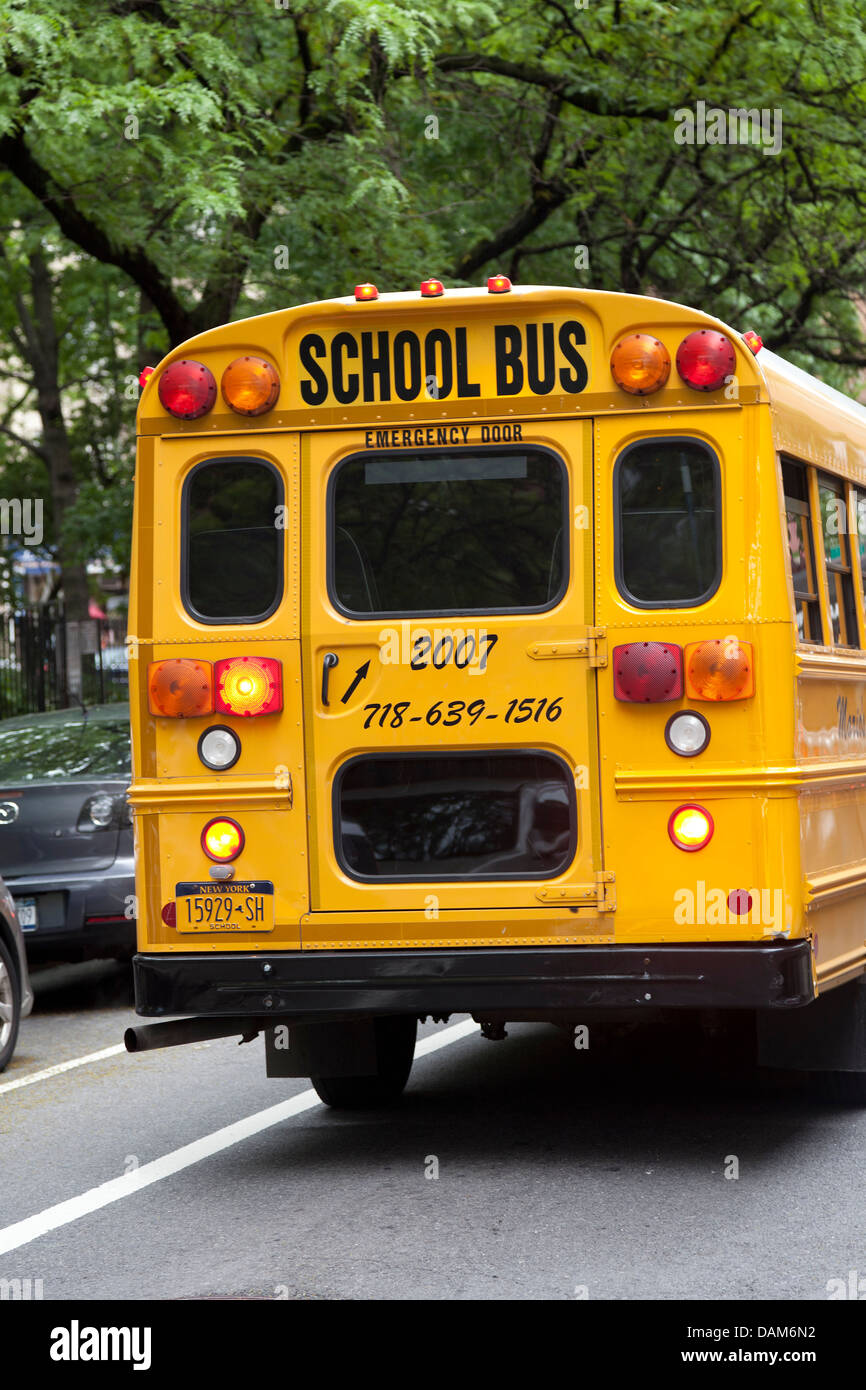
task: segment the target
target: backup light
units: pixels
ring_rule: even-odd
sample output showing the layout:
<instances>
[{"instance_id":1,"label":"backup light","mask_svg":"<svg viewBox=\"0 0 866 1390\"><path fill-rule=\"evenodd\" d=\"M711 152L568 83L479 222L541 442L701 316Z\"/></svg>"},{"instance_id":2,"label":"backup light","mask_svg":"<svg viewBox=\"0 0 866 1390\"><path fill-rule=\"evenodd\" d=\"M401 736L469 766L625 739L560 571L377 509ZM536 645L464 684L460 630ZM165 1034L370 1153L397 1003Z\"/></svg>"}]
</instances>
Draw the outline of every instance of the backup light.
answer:
<instances>
[{"instance_id":1,"label":"backup light","mask_svg":"<svg viewBox=\"0 0 866 1390\"><path fill-rule=\"evenodd\" d=\"M688 757L696 756L706 748L710 740L710 726L704 716L695 711L683 710L671 716L665 728L665 739L668 747L679 756Z\"/></svg>"},{"instance_id":2,"label":"backup light","mask_svg":"<svg viewBox=\"0 0 866 1390\"><path fill-rule=\"evenodd\" d=\"M211 770L222 771L229 769L238 761L241 751L240 741L234 731L224 726L212 726L200 736L197 747L198 756L203 764Z\"/></svg>"}]
</instances>

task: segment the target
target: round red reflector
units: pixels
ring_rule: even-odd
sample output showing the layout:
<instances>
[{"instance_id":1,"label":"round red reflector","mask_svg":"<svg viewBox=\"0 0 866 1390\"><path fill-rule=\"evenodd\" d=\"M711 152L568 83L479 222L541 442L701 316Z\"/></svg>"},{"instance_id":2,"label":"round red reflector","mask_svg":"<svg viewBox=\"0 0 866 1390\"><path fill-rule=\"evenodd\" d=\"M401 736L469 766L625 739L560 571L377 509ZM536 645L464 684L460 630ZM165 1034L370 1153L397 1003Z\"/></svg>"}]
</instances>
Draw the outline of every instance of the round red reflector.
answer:
<instances>
[{"instance_id":1,"label":"round red reflector","mask_svg":"<svg viewBox=\"0 0 866 1390\"><path fill-rule=\"evenodd\" d=\"M614 647L613 664L615 698L629 702L662 702L680 698L682 691L682 653L679 645L654 642L643 642Z\"/></svg>"},{"instance_id":2,"label":"round red reflector","mask_svg":"<svg viewBox=\"0 0 866 1390\"><path fill-rule=\"evenodd\" d=\"M752 907L752 895L745 890L733 890L728 894L727 901L728 908L731 914L739 916L747 916Z\"/></svg>"},{"instance_id":3,"label":"round red reflector","mask_svg":"<svg viewBox=\"0 0 866 1390\"><path fill-rule=\"evenodd\" d=\"M669 836L676 847L687 852L694 852L703 848L709 843L714 831L714 824L710 813L698 805L690 804L677 808L671 815L668 822L668 830Z\"/></svg>"},{"instance_id":4,"label":"round red reflector","mask_svg":"<svg viewBox=\"0 0 866 1390\"><path fill-rule=\"evenodd\" d=\"M730 340L723 334L714 330L702 329L689 334L680 345L676 359L677 371L684 382L694 389L705 391L717 390L733 375L735 366L735 352Z\"/></svg>"},{"instance_id":5,"label":"round red reflector","mask_svg":"<svg viewBox=\"0 0 866 1390\"><path fill-rule=\"evenodd\" d=\"M202 831L201 844L204 851L210 858L218 862L228 862L236 858L244 848L245 838L243 830L237 822L227 817L219 817L208 822Z\"/></svg>"},{"instance_id":6,"label":"round red reflector","mask_svg":"<svg viewBox=\"0 0 866 1390\"><path fill-rule=\"evenodd\" d=\"M207 413L214 405L217 394L217 384L212 372L202 364L191 360L181 359L170 364L160 376L158 388L159 399L165 409L175 417L185 419L196 419Z\"/></svg>"},{"instance_id":7,"label":"round red reflector","mask_svg":"<svg viewBox=\"0 0 866 1390\"><path fill-rule=\"evenodd\" d=\"M176 902L173 900L166 903L162 908L161 913L162 921L168 926L172 928L176 928Z\"/></svg>"}]
</instances>

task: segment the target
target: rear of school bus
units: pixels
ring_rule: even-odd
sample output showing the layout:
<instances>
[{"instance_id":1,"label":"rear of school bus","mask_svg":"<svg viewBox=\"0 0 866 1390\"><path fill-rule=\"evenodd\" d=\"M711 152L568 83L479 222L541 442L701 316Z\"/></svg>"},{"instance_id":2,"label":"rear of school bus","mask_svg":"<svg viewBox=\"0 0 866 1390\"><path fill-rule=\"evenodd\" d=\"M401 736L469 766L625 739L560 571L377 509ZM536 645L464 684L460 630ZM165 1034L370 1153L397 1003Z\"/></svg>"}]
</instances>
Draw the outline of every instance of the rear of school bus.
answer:
<instances>
[{"instance_id":1,"label":"rear of school bus","mask_svg":"<svg viewBox=\"0 0 866 1390\"><path fill-rule=\"evenodd\" d=\"M709 317L664 301L570 289L511 287L501 276L484 289L375 295L374 289L225 326L174 350L151 376L140 400L130 635L139 944L135 967L138 1013L185 1020L135 1030L130 1047L265 1030L269 1075L312 1075L325 1100L348 1105L397 1093L409 1072L417 1018L469 1011L493 1037L507 1019L567 1022L667 1008L777 1010L808 1004L816 989L803 909L796 790L773 772L792 760L794 657L791 609L767 388L749 345Z\"/></svg>"}]
</instances>

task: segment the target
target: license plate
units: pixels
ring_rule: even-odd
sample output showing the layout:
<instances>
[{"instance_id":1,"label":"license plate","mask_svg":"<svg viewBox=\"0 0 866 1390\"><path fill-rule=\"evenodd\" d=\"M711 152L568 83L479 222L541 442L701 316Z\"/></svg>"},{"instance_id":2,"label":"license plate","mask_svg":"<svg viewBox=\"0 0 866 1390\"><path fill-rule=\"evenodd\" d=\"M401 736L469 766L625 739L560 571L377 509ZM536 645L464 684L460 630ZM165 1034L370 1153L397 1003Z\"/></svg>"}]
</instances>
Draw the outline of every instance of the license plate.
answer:
<instances>
[{"instance_id":1,"label":"license plate","mask_svg":"<svg viewBox=\"0 0 866 1390\"><path fill-rule=\"evenodd\" d=\"M274 883L267 881L222 882L185 882L176 884L176 928L181 933L206 932L266 932L274 930Z\"/></svg>"},{"instance_id":2,"label":"license plate","mask_svg":"<svg viewBox=\"0 0 866 1390\"><path fill-rule=\"evenodd\" d=\"M16 908L19 921L22 931L34 931L37 927L37 906L35 898L21 898L16 900Z\"/></svg>"}]
</instances>

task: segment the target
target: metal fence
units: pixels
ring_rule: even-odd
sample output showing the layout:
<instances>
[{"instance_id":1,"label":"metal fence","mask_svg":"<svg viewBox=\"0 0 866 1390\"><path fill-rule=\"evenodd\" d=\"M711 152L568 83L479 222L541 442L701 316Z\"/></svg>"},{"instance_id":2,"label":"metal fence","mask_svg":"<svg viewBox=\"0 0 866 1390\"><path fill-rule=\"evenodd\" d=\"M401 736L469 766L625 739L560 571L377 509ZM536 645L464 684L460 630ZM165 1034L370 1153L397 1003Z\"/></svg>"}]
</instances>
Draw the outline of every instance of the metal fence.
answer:
<instances>
[{"instance_id":1,"label":"metal fence","mask_svg":"<svg viewBox=\"0 0 866 1390\"><path fill-rule=\"evenodd\" d=\"M66 620L62 609L54 605L40 605L0 615L0 718L81 704L87 705L126 700L128 696L128 676L125 643L126 619L122 617L79 620Z\"/></svg>"}]
</instances>

